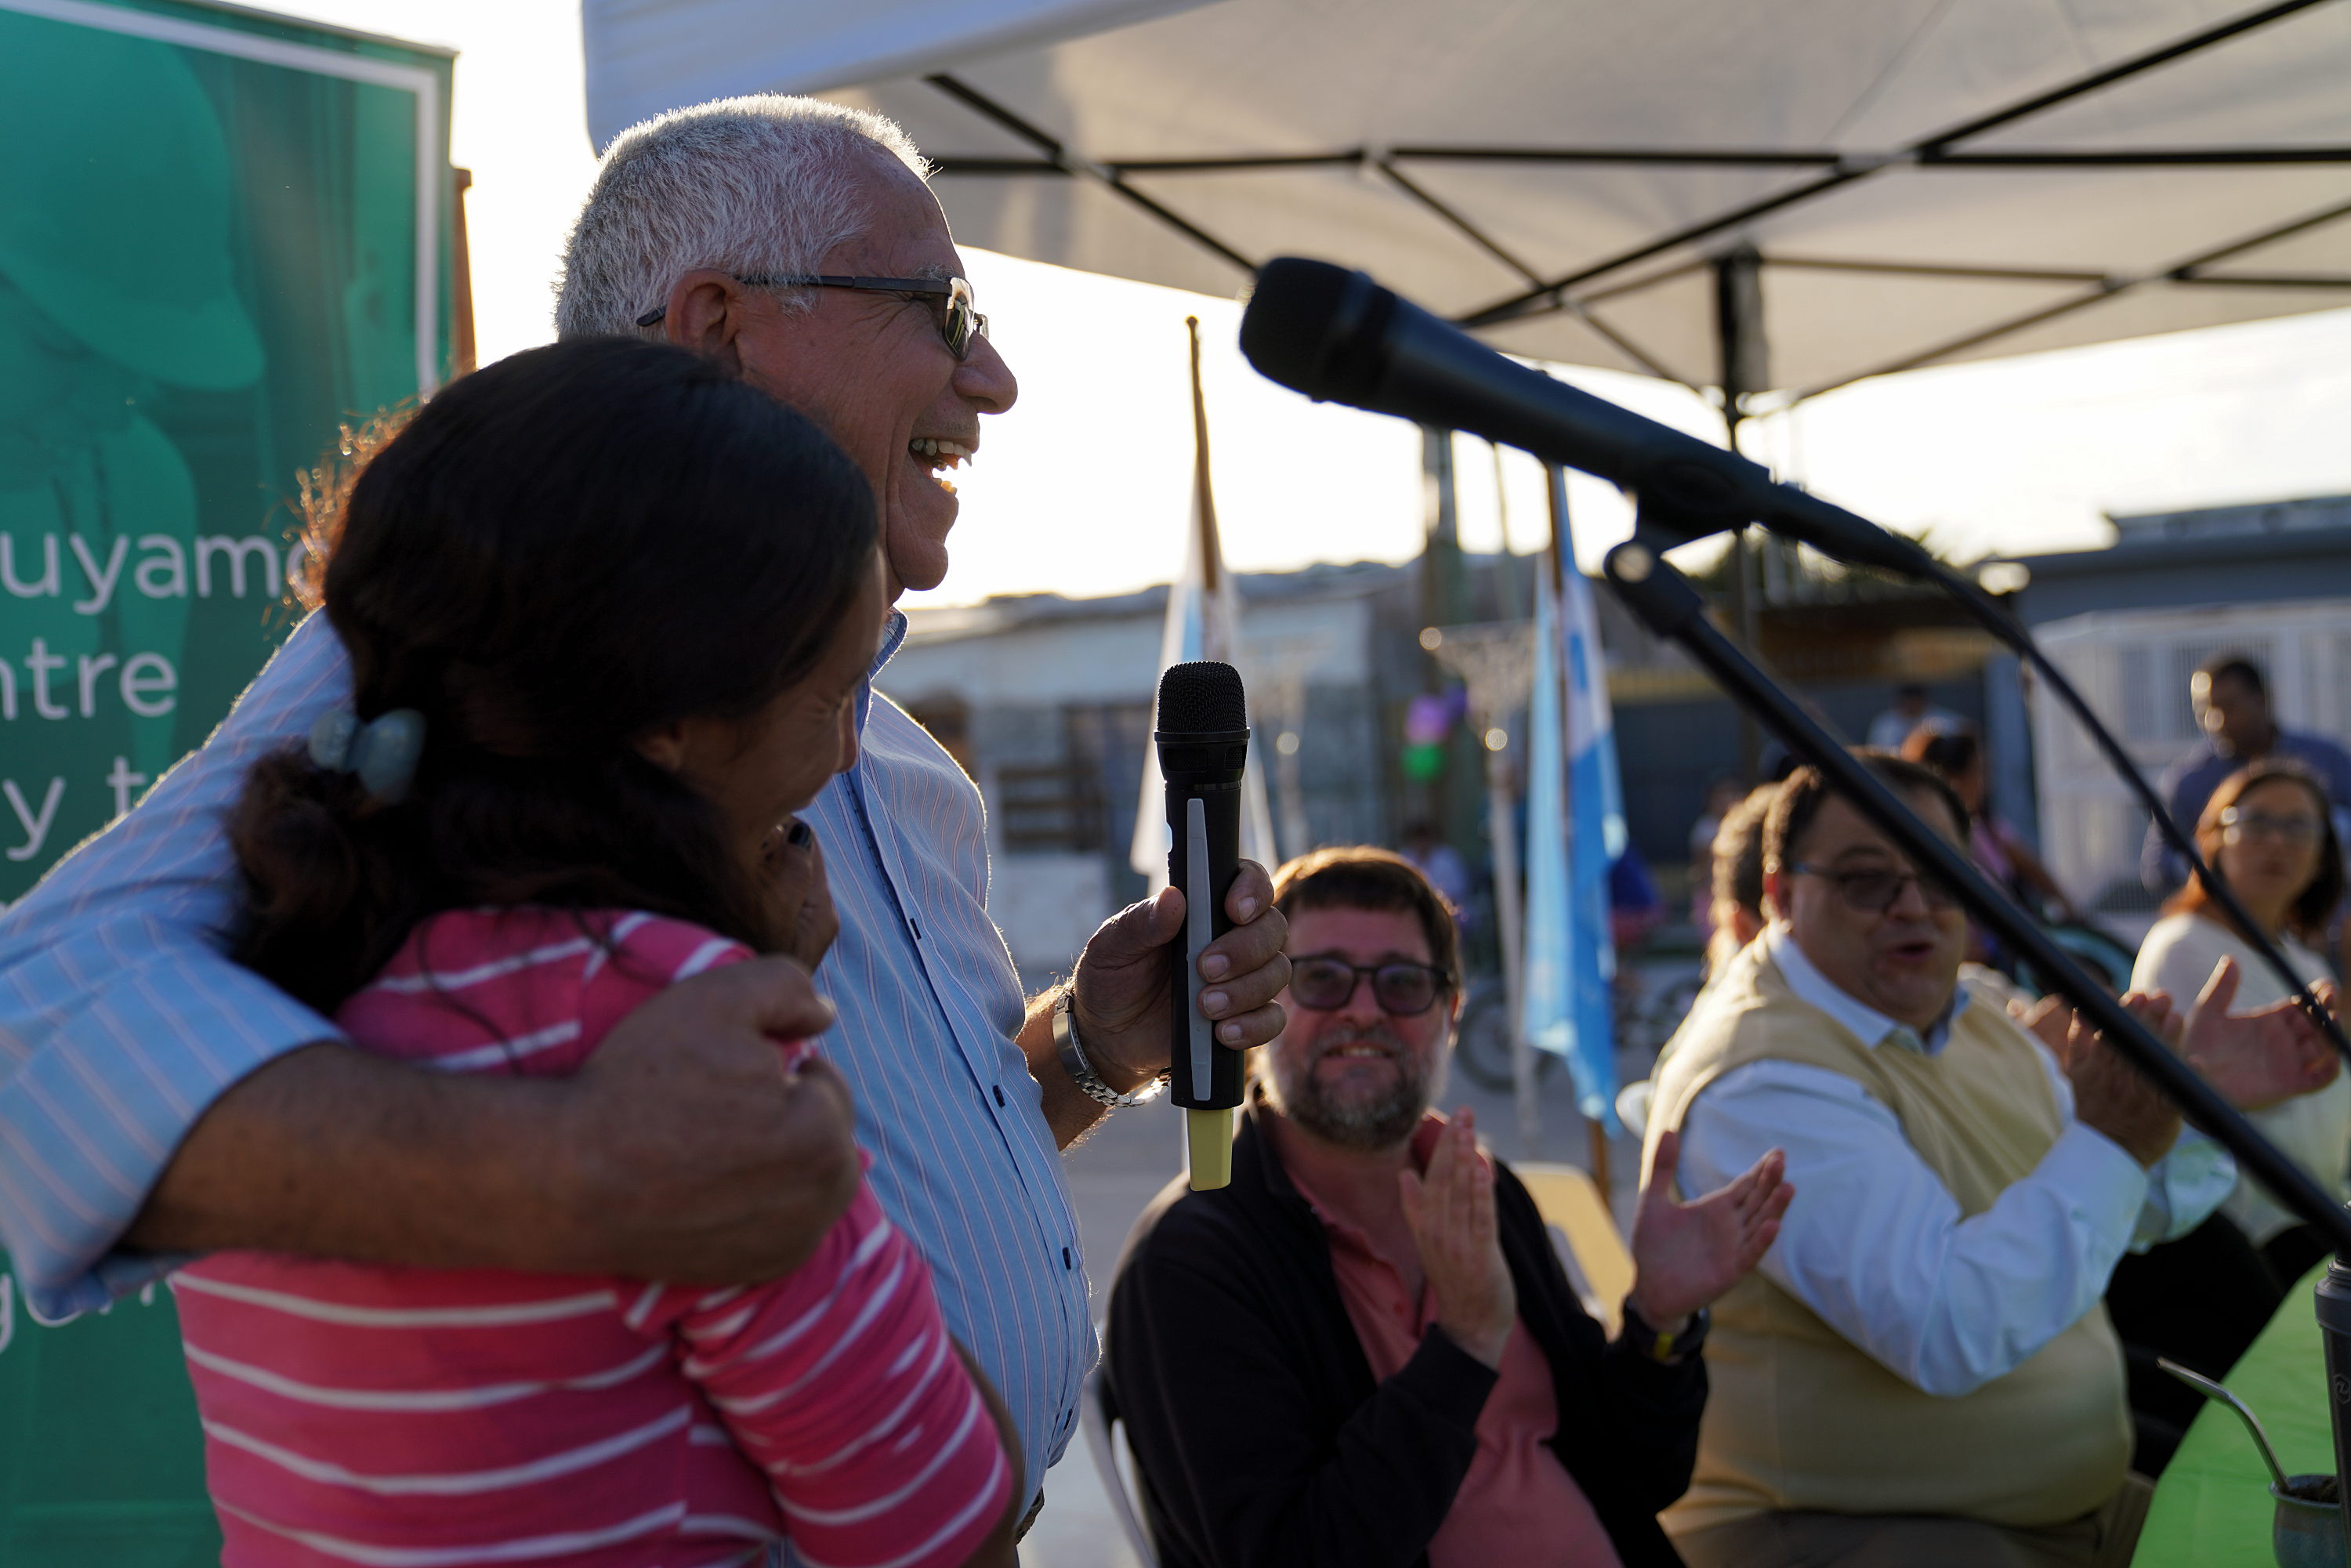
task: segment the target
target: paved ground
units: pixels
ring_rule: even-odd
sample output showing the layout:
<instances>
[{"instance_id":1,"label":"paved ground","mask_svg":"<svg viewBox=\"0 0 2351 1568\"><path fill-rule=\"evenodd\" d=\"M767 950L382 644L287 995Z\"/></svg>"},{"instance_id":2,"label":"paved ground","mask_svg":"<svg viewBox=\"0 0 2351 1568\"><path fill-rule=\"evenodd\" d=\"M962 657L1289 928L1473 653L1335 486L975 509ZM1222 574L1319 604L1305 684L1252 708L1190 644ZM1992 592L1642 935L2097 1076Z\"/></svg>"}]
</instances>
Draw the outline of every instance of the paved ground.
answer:
<instances>
[{"instance_id":1,"label":"paved ground","mask_svg":"<svg viewBox=\"0 0 2351 1568\"><path fill-rule=\"evenodd\" d=\"M1182 1166L1181 1118L1165 1103L1114 1114L1065 1160L1079 1212L1097 1321L1101 1318L1123 1241L1139 1213ZM1097 1476L1081 1434L1046 1479L1046 1507L1022 1547L1023 1568L1142 1568L1123 1538L1108 1495ZM1542 1143L1531 1156L1585 1166L1589 1142L1562 1070L1541 1081ZM1475 1106L1482 1135L1505 1160L1531 1158L1519 1135L1510 1096L1484 1092L1455 1073L1446 1103ZM1638 1145L1622 1138L1611 1149L1612 1174L1621 1219L1629 1218L1628 1205L1638 1166Z\"/></svg>"}]
</instances>

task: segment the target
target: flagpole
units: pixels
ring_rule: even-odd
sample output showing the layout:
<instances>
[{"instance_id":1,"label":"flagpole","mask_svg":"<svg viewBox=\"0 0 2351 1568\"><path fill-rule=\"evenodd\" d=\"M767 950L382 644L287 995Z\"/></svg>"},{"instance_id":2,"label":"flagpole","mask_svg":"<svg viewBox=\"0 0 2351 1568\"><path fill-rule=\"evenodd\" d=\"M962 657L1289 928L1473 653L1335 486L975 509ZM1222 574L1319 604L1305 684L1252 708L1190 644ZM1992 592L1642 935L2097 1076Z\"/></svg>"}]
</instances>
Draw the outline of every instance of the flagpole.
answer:
<instances>
[{"instance_id":1,"label":"flagpole","mask_svg":"<svg viewBox=\"0 0 2351 1568\"><path fill-rule=\"evenodd\" d=\"M1564 626L1566 609L1566 570L1573 569L1563 559L1565 494L1564 469L1556 464L1546 464L1548 513L1551 528L1544 562L1554 604L1560 608L1554 632ZM1604 1201L1613 1202L1608 1141L1604 1122L1586 1116L1589 1171ZM1573 730L1569 706L1571 673L1564 659L1555 661L1554 676L1559 681L1562 722L1557 741L1563 752L1572 744ZM1572 825L1574 785L1570 756L1561 758L1561 808L1564 821ZM1594 846L1575 844L1571 831L1569 849L1571 862L1575 852L1591 852Z\"/></svg>"},{"instance_id":2,"label":"flagpole","mask_svg":"<svg viewBox=\"0 0 2351 1568\"><path fill-rule=\"evenodd\" d=\"M1196 447L1196 485L1204 591L1209 597L1217 594L1223 582L1220 543L1210 480L1209 441L1200 363L1201 350L1198 317L1187 315L1186 321L1189 340L1189 366Z\"/></svg>"}]
</instances>

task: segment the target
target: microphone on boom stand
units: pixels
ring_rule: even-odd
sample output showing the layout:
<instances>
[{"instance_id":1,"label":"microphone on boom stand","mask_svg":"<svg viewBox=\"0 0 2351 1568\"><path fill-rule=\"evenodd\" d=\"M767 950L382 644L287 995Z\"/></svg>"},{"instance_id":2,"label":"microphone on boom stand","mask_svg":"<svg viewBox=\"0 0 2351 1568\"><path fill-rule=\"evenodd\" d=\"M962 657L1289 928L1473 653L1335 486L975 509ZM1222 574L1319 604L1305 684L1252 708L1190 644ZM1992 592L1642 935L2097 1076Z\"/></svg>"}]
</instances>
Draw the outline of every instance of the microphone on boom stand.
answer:
<instances>
[{"instance_id":1,"label":"microphone on boom stand","mask_svg":"<svg viewBox=\"0 0 2351 1568\"><path fill-rule=\"evenodd\" d=\"M1918 544L1809 493L1778 482L1759 464L1587 393L1517 362L1355 271L1305 258L1281 257L1261 267L1240 326L1240 346L1252 365L1269 378L1311 397L1471 433L1614 482L1648 503L1653 525L1688 524L1690 538L1758 521L1839 559L1910 574L1932 574L1938 564Z\"/></svg>"},{"instance_id":2,"label":"microphone on boom stand","mask_svg":"<svg viewBox=\"0 0 2351 1568\"><path fill-rule=\"evenodd\" d=\"M1159 686L1155 739L1165 789L1166 821L1171 833L1167 879L1185 894L1186 915L1182 938L1170 946L1171 1100L1186 1111L1190 1186L1196 1191L1226 1186L1231 1178L1232 1110L1241 1103L1242 1053L1217 1045L1212 1022L1200 1012L1199 958L1208 945L1230 927L1225 902L1238 873L1241 790L1249 741L1244 690L1237 671L1229 664L1206 661L1176 664L1165 670Z\"/></svg>"},{"instance_id":3,"label":"microphone on boom stand","mask_svg":"<svg viewBox=\"0 0 2351 1568\"><path fill-rule=\"evenodd\" d=\"M2346 1527L2351 1529L2351 1269L2340 1253L2335 1256L2315 1291L2315 1312L2322 1333L2329 1410L2336 1462L2338 1505L2343 1508Z\"/></svg>"},{"instance_id":4,"label":"microphone on boom stand","mask_svg":"<svg viewBox=\"0 0 2351 1568\"><path fill-rule=\"evenodd\" d=\"M2254 950L2349 1063L2351 1038L2247 915L2065 674L1991 597L1911 541L1808 492L1774 481L1763 466L1520 365L1358 272L1304 258L1280 257L1260 267L1240 328L1240 347L1260 373L1314 399L1405 417L1427 426L1465 431L1614 482L1637 500L1643 530L1661 548L1757 523L1844 562L1867 565L1938 586L2032 667L2061 705L2070 711L2231 923L2248 932Z\"/></svg>"}]
</instances>

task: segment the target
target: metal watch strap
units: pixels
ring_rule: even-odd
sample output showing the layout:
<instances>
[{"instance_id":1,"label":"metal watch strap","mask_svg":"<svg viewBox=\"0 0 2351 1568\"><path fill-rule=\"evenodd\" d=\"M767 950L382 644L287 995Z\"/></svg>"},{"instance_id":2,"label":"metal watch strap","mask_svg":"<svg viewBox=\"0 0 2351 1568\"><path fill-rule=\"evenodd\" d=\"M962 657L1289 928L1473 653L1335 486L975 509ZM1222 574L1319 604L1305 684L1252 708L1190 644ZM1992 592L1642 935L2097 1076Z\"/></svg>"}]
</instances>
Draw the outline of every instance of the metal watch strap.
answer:
<instances>
[{"instance_id":1,"label":"metal watch strap","mask_svg":"<svg viewBox=\"0 0 2351 1568\"><path fill-rule=\"evenodd\" d=\"M1170 1079L1165 1071L1134 1093L1119 1093L1100 1078L1084 1054L1073 1019L1073 988L1064 985L1053 1004L1051 1021L1052 1036L1060 1063L1078 1088L1091 1099L1112 1109L1142 1105L1156 1099L1165 1091Z\"/></svg>"},{"instance_id":2,"label":"metal watch strap","mask_svg":"<svg viewBox=\"0 0 2351 1568\"><path fill-rule=\"evenodd\" d=\"M1710 1323L1710 1313L1703 1307L1692 1313L1687 1326L1676 1333L1656 1331L1633 1306L1628 1296L1623 1307L1624 1336L1640 1355L1660 1364L1675 1364L1684 1361L1702 1349Z\"/></svg>"}]
</instances>

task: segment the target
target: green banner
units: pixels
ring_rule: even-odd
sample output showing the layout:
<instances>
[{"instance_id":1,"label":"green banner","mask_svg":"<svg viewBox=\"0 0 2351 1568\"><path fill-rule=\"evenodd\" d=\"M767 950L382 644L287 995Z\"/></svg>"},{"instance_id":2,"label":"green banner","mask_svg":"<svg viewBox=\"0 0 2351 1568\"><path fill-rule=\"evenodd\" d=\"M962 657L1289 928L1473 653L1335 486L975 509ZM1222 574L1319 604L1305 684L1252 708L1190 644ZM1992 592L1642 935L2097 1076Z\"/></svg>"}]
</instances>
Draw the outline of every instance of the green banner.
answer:
<instances>
[{"instance_id":1,"label":"green banner","mask_svg":"<svg viewBox=\"0 0 2351 1568\"><path fill-rule=\"evenodd\" d=\"M0 1563L13 1568L191 1568L220 1562L221 1537L204 1485L202 1443L170 1291L161 1285L57 1328L36 1325L5 1272L0 1272Z\"/></svg>"},{"instance_id":2,"label":"green banner","mask_svg":"<svg viewBox=\"0 0 2351 1568\"><path fill-rule=\"evenodd\" d=\"M123 812L155 778L206 736L293 622L283 594L295 545L295 476L332 448L340 423L412 399L446 371L447 262L455 202L445 152L451 61L445 55L245 13L188 4L0 0L0 901L16 899L68 848Z\"/></svg>"},{"instance_id":3,"label":"green banner","mask_svg":"<svg viewBox=\"0 0 2351 1568\"><path fill-rule=\"evenodd\" d=\"M445 152L452 60L444 54L246 12L170 0L0 0L0 902L17 898L69 848L112 820L208 733L296 621L284 591L297 555L296 476L333 449L340 426L427 392L447 373L454 191ZM172 1568L219 1560L219 1535L204 1497L200 1439L169 1293L159 1290L57 1329L36 1325L0 1274L0 1563L10 1568Z\"/></svg>"}]
</instances>

